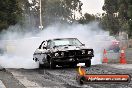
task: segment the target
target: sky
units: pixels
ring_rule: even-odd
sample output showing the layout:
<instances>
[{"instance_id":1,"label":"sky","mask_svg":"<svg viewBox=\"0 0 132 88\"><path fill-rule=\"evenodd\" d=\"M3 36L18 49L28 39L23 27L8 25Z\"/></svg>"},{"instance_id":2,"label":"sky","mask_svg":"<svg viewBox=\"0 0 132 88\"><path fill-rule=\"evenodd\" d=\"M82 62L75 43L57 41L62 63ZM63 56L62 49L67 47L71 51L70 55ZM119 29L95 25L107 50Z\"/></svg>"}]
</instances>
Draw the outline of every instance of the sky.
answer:
<instances>
[{"instance_id":1,"label":"sky","mask_svg":"<svg viewBox=\"0 0 132 88\"><path fill-rule=\"evenodd\" d=\"M104 0L80 0L83 4L82 9L82 13L86 13L86 12L90 14L92 14L103 13L104 11L102 9L103 3L104 5Z\"/></svg>"}]
</instances>

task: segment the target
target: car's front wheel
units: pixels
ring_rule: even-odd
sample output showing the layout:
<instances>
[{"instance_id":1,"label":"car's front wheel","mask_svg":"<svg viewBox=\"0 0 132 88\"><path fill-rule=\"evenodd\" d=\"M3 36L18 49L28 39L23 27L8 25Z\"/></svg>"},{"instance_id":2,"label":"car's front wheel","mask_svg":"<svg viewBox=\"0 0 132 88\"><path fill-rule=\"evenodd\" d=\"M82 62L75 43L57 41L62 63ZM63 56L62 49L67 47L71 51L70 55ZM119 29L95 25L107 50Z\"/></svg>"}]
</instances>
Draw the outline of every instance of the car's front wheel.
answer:
<instances>
[{"instance_id":1,"label":"car's front wheel","mask_svg":"<svg viewBox=\"0 0 132 88\"><path fill-rule=\"evenodd\" d=\"M50 69L52 69L56 68L56 65L53 59L51 58L49 63L50 67Z\"/></svg>"},{"instance_id":2,"label":"car's front wheel","mask_svg":"<svg viewBox=\"0 0 132 88\"><path fill-rule=\"evenodd\" d=\"M91 60L92 59L88 60L85 62L85 66L88 67L92 66L91 65Z\"/></svg>"}]
</instances>

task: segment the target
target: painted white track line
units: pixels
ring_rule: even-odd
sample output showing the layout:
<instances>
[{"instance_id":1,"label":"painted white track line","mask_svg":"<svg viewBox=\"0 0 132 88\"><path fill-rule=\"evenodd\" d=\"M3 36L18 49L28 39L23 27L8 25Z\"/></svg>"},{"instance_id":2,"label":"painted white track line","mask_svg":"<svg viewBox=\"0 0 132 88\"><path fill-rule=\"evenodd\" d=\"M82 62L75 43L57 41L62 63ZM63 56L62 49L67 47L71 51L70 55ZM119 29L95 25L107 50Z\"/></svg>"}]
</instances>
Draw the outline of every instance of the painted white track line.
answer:
<instances>
[{"instance_id":1,"label":"painted white track line","mask_svg":"<svg viewBox=\"0 0 132 88\"><path fill-rule=\"evenodd\" d=\"M15 72L12 72L10 71L17 80L19 80L19 82L20 82L27 88L44 88L40 86L36 83L31 81L30 81L25 77L22 75Z\"/></svg>"},{"instance_id":2,"label":"painted white track line","mask_svg":"<svg viewBox=\"0 0 132 88\"><path fill-rule=\"evenodd\" d=\"M34 82L27 79L28 78L23 75L23 74L15 72L16 71L11 71L10 69L6 69L8 72L9 70L10 74L11 72L15 79L16 79L21 83L27 88L67 88L65 87L60 87L56 86L46 87L48 86L44 87L40 86L39 84ZM1 87L0 86L0 88L1 88Z\"/></svg>"},{"instance_id":3,"label":"painted white track line","mask_svg":"<svg viewBox=\"0 0 132 88\"><path fill-rule=\"evenodd\" d=\"M2 81L0 79L0 88L6 88Z\"/></svg>"}]
</instances>

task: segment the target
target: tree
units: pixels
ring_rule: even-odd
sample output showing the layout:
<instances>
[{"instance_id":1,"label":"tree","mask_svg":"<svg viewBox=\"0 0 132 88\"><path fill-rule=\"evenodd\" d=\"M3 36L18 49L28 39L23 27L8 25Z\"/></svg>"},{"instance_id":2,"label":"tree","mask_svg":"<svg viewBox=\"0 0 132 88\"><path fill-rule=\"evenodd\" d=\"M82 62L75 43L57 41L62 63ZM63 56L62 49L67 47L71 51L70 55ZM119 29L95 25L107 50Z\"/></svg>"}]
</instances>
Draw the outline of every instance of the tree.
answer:
<instances>
[{"instance_id":1,"label":"tree","mask_svg":"<svg viewBox=\"0 0 132 88\"><path fill-rule=\"evenodd\" d=\"M18 4L17 0L1 0L0 7L0 31L2 31L2 30L7 28L11 25L15 25L19 20L21 16L21 9Z\"/></svg>"},{"instance_id":2,"label":"tree","mask_svg":"<svg viewBox=\"0 0 132 88\"><path fill-rule=\"evenodd\" d=\"M107 12L106 13L106 15L104 12L102 19L102 24L104 28L105 29L109 31L110 31L111 34L117 34L119 31L120 27L118 17L118 16L114 14L117 13L118 9L118 1L116 0L105 0L105 1L104 5L102 9Z\"/></svg>"},{"instance_id":3,"label":"tree","mask_svg":"<svg viewBox=\"0 0 132 88\"><path fill-rule=\"evenodd\" d=\"M132 20L131 22L132 16L132 0L105 0L104 7L103 5L103 10L106 11L106 14L104 14L102 19L102 23L105 29L106 29L110 30L112 34L115 34L119 32L120 31L124 31L128 32L129 36L132 36L132 32L131 28Z\"/></svg>"},{"instance_id":4,"label":"tree","mask_svg":"<svg viewBox=\"0 0 132 88\"><path fill-rule=\"evenodd\" d=\"M39 26L39 0L30 0L32 1L30 4L28 0L2 0L0 4L1 5L0 10L0 29L5 29L9 27L10 25L14 25L19 22L19 25L21 22L22 26L24 24L31 24L33 27L33 25L37 27ZM82 4L80 0L42 0L42 18L44 27L45 27L51 23L58 21L71 23L75 21L76 21L76 13L80 14L81 16L81 8Z\"/></svg>"},{"instance_id":5,"label":"tree","mask_svg":"<svg viewBox=\"0 0 132 88\"><path fill-rule=\"evenodd\" d=\"M78 22L82 24L86 24L92 21L95 21L97 18L93 15L86 13L85 12L84 16L81 17L78 21Z\"/></svg>"},{"instance_id":6,"label":"tree","mask_svg":"<svg viewBox=\"0 0 132 88\"><path fill-rule=\"evenodd\" d=\"M82 4L80 0L42 0L42 11L43 21L43 25L45 25L45 26L50 24L51 23L58 21L71 23L76 20L76 17L75 13L79 12L77 13L81 14L81 8ZM39 14L36 13L39 13L39 1L37 0L33 0L33 3L37 3L31 6L34 6L32 7L37 6L30 11L33 11L34 13L35 17L39 19ZM38 24L39 26L39 22L37 22Z\"/></svg>"}]
</instances>

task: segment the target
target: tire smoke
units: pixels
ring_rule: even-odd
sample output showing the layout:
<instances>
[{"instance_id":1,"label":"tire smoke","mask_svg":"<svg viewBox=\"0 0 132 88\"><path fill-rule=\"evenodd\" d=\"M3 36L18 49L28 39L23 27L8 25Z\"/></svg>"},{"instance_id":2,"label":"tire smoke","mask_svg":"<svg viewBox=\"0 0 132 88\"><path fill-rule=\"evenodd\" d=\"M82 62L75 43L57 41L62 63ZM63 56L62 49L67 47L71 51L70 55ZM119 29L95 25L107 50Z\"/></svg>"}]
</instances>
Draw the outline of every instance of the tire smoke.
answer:
<instances>
[{"instance_id":1,"label":"tire smoke","mask_svg":"<svg viewBox=\"0 0 132 88\"><path fill-rule=\"evenodd\" d=\"M6 68L25 68L27 69L38 68L38 63L34 62L33 59L33 54L34 52L39 46L43 40L57 38L77 38L88 47L94 49L94 52L95 56L92 60L92 64L101 64L102 55L102 51L103 49L108 47L109 45L109 43L106 44L102 42L97 42L102 40L98 40L96 36L99 35L108 35L109 37L109 32L103 30L99 27L98 22L92 22L90 23L85 25L79 24L63 24L59 23L53 24L44 29L40 32L37 32L36 34L32 32L28 32L24 34L20 32L16 32L6 31L2 36L1 44L0 49L4 52L1 56L0 54L0 65ZM18 26L14 26L13 28L18 28ZM35 29L38 30L40 29ZM20 27L19 28L20 30Z\"/></svg>"}]
</instances>

